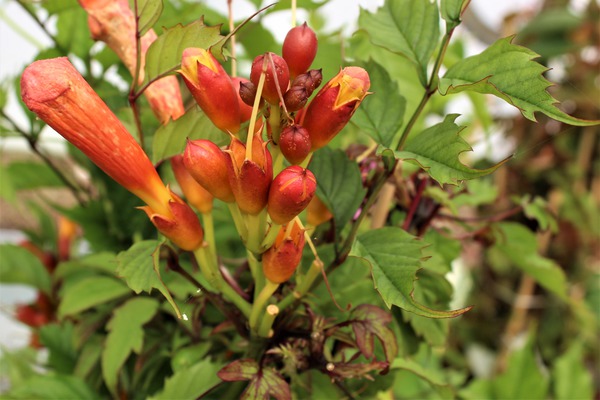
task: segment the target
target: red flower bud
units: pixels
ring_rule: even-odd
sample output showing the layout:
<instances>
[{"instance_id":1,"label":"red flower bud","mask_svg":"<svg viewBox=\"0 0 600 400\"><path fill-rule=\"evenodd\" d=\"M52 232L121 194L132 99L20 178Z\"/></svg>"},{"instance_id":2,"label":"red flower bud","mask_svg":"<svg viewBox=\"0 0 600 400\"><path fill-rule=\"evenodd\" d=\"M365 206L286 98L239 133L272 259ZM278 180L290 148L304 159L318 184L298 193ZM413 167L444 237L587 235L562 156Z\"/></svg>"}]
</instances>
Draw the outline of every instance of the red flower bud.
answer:
<instances>
[{"instance_id":1,"label":"red flower bud","mask_svg":"<svg viewBox=\"0 0 600 400\"><path fill-rule=\"evenodd\" d=\"M318 196L314 196L313 198L307 207L307 220L308 224L316 227L317 226L333 218L333 216L325 204Z\"/></svg>"},{"instance_id":2,"label":"red flower bud","mask_svg":"<svg viewBox=\"0 0 600 400\"><path fill-rule=\"evenodd\" d=\"M305 87L301 86L291 86L289 90L284 94L284 103L286 107L288 112L292 112L297 111L303 108L306 104L310 95Z\"/></svg>"},{"instance_id":3,"label":"red flower bud","mask_svg":"<svg viewBox=\"0 0 600 400\"><path fill-rule=\"evenodd\" d=\"M237 203L240 210L248 214L255 215L261 212L267 204L269 189L273 176L271 155L259 134L255 134L253 138L252 154L251 160L246 158L246 147L241 141L233 137L228 150L230 155L229 172L229 181Z\"/></svg>"},{"instance_id":4,"label":"red flower bud","mask_svg":"<svg viewBox=\"0 0 600 400\"><path fill-rule=\"evenodd\" d=\"M116 117L72 65L67 57L36 61L25 69L21 81L21 93L24 103L45 122L86 155L93 162L113 179L145 202L147 206L142 208L151 216L151 220L162 233L184 250L194 250L202 244L203 233L198 219L189 206L184 203L164 185L150 160L135 140ZM171 224L167 230L163 229L165 224L156 224L158 218Z\"/></svg>"},{"instance_id":5,"label":"red flower bud","mask_svg":"<svg viewBox=\"0 0 600 400\"><path fill-rule=\"evenodd\" d=\"M284 224L290 221L307 207L314 195L316 190L316 180L312 172L299 166L290 166L281 171L275 178L272 183L269 191L268 204L268 212L272 220L278 224Z\"/></svg>"},{"instance_id":6,"label":"red flower bud","mask_svg":"<svg viewBox=\"0 0 600 400\"><path fill-rule=\"evenodd\" d=\"M213 195L195 180L185 167L182 155L177 155L171 158L171 165L176 179L188 202L202 213L210 213L213 207Z\"/></svg>"},{"instance_id":7,"label":"red flower bud","mask_svg":"<svg viewBox=\"0 0 600 400\"><path fill-rule=\"evenodd\" d=\"M248 105L241 96L242 90L244 90L242 84L252 84L248 79L238 77L234 77L232 80L235 89L238 96L238 102L240 110L240 123L243 123L247 121L251 118L253 101L254 101L254 97L252 97L252 104Z\"/></svg>"},{"instance_id":8,"label":"red flower bud","mask_svg":"<svg viewBox=\"0 0 600 400\"><path fill-rule=\"evenodd\" d=\"M290 72L290 76L293 78L307 71L316 56L317 50L317 38L313 30L307 26L306 21L303 25L292 28L285 37L283 44L282 51L282 55L288 65Z\"/></svg>"},{"instance_id":9,"label":"red flower bud","mask_svg":"<svg viewBox=\"0 0 600 400\"><path fill-rule=\"evenodd\" d=\"M282 153L290 163L296 165L302 163L311 151L311 144L309 135L307 130L298 124L287 126L281 133L278 145L279 145Z\"/></svg>"},{"instance_id":10,"label":"red flower bud","mask_svg":"<svg viewBox=\"0 0 600 400\"><path fill-rule=\"evenodd\" d=\"M263 86L262 97L271 104L279 105L280 96L277 89L277 85L282 96L287 91L289 83L289 70L287 64L283 58L273 53L266 53L266 55L261 55L256 57L253 62L251 71L250 80L257 88L258 86L260 76L263 70L263 64L266 56L267 57L266 66L264 88Z\"/></svg>"},{"instance_id":11,"label":"red flower bud","mask_svg":"<svg viewBox=\"0 0 600 400\"><path fill-rule=\"evenodd\" d=\"M272 247L267 250L262 256L263 271L266 278L275 283L282 283L289 280L300 263L303 249L305 243L304 232L295 221L289 223L293 225L288 233L287 226L281 227L277 237Z\"/></svg>"},{"instance_id":12,"label":"red flower bud","mask_svg":"<svg viewBox=\"0 0 600 400\"><path fill-rule=\"evenodd\" d=\"M215 144L208 140L201 139L188 142L183 155L183 161L186 168L192 177L203 187L216 198L226 202L233 202L235 199L229 181L229 156L225 153Z\"/></svg>"},{"instance_id":13,"label":"red flower bud","mask_svg":"<svg viewBox=\"0 0 600 400\"><path fill-rule=\"evenodd\" d=\"M348 122L356 109L368 93L370 82L368 74L362 67L347 67L342 70L323 87L311 102L301 119L300 123L308 130L311 140L313 151L325 146Z\"/></svg>"},{"instance_id":14,"label":"red flower bud","mask_svg":"<svg viewBox=\"0 0 600 400\"><path fill-rule=\"evenodd\" d=\"M237 92L229 76L211 53L207 50L199 48L189 48L184 50L180 72L186 85L201 108L215 126L224 131L235 134L239 131L241 119Z\"/></svg>"}]
</instances>

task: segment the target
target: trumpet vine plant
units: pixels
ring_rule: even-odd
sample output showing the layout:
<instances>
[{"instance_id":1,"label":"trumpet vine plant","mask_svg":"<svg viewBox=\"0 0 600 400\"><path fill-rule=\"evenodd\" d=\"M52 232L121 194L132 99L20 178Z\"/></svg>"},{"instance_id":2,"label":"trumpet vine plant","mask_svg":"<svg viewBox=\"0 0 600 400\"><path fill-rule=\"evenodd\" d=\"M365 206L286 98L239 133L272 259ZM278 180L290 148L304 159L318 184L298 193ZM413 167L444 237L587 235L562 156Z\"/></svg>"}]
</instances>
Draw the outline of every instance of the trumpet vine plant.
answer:
<instances>
[{"instance_id":1,"label":"trumpet vine plant","mask_svg":"<svg viewBox=\"0 0 600 400\"><path fill-rule=\"evenodd\" d=\"M490 145L487 157L469 158L471 141L498 128L488 107L503 101L517 111L514 124L554 126L597 143L597 115L572 106L568 115L557 106L537 54L512 37L499 38L479 53L465 58L463 20L468 16L469 0L386 0L376 11L361 10L355 35L324 34L319 1L284 1L261 8L244 21L235 16L235 0L228 0L229 14L223 17L203 2L148 0L49 0L39 3L19 3L54 41L20 75L16 88L30 122L25 128L3 110L3 132L22 136L46 164L15 162L2 167L10 178L2 194L14 203L21 190L53 186L62 198L30 207L41 229L30 231L28 242L1 246L1 281L32 285L39 293L35 302L17 307L14 318L32 327L31 348L3 355L10 380L7 398L231 399L438 398L593 398L591 367L597 321L586 291L586 280L599 276L579 265L599 256L581 250L564 266L550 244L574 223L560 211L569 198L550 190L543 195L529 187L496 189L496 179L520 161ZM86 173L78 175L39 146L45 124L68 141L69 160ZM293 16L281 43L265 27L287 9ZM455 97L472 102L468 118L448 111ZM486 309L500 300L489 294L502 285L505 300L486 323ZM582 213L594 209L583 179L581 190ZM542 336L545 317L565 324ZM540 303L535 311L518 305L534 295ZM49 350L46 361L33 357L40 346ZM556 172L553 183L567 179Z\"/></svg>"}]
</instances>

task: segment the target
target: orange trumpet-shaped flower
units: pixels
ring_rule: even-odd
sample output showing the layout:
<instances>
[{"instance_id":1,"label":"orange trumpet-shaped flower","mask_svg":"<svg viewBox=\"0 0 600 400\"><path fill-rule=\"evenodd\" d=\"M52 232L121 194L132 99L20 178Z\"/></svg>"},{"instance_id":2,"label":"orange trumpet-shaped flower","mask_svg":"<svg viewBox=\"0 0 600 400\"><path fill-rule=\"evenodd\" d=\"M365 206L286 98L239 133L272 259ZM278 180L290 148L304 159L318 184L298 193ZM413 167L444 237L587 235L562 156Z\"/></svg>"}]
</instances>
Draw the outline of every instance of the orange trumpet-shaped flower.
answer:
<instances>
[{"instance_id":1,"label":"orange trumpet-shaped flower","mask_svg":"<svg viewBox=\"0 0 600 400\"><path fill-rule=\"evenodd\" d=\"M147 156L142 149L117 118L66 58L66 57L36 61L26 68L21 79L21 92L22 98L27 107L85 154L101 169L117 182L145 202L147 206L142 208L161 232L184 250L194 250L202 244L203 232L199 220L191 208L165 186Z\"/></svg>"},{"instance_id":2,"label":"orange trumpet-shaped flower","mask_svg":"<svg viewBox=\"0 0 600 400\"><path fill-rule=\"evenodd\" d=\"M342 70L323 87L311 102L302 118L301 124L308 130L310 137L313 151L325 146L348 122L357 108L368 93L370 82L368 74L362 67L347 67Z\"/></svg>"},{"instance_id":3,"label":"orange trumpet-shaped flower","mask_svg":"<svg viewBox=\"0 0 600 400\"><path fill-rule=\"evenodd\" d=\"M176 179L188 202L203 214L210 213L213 207L213 196L210 192L197 182L184 165L183 155L176 155L171 158L171 165Z\"/></svg>"},{"instance_id":4,"label":"orange trumpet-shaped flower","mask_svg":"<svg viewBox=\"0 0 600 400\"><path fill-rule=\"evenodd\" d=\"M224 131L235 134L239 131L241 119L237 92L231 79L224 69L209 51L201 48L186 48L183 53L181 67L178 72L182 75L184 81L197 103L215 126Z\"/></svg>"},{"instance_id":5,"label":"orange trumpet-shaped flower","mask_svg":"<svg viewBox=\"0 0 600 400\"><path fill-rule=\"evenodd\" d=\"M82 7L88 14L88 24L93 39L105 42L117 55L123 62L133 77L136 72L137 59L136 32L136 23L134 14L129 5L128 0L79 0ZM167 76L156 81L147 88L144 93L154 113L161 123L165 124L172 119L176 119L185 113L178 82L176 76ZM149 47L158 37L152 28L141 37L141 49L139 83L144 82L144 72L145 56Z\"/></svg>"},{"instance_id":6,"label":"orange trumpet-shaped flower","mask_svg":"<svg viewBox=\"0 0 600 400\"><path fill-rule=\"evenodd\" d=\"M282 283L288 281L300 263L305 242L304 232L296 222L292 221L285 226L282 226L273 245L262 255L263 271L267 279L274 283ZM288 230L289 224L293 224L290 228Z\"/></svg>"}]
</instances>

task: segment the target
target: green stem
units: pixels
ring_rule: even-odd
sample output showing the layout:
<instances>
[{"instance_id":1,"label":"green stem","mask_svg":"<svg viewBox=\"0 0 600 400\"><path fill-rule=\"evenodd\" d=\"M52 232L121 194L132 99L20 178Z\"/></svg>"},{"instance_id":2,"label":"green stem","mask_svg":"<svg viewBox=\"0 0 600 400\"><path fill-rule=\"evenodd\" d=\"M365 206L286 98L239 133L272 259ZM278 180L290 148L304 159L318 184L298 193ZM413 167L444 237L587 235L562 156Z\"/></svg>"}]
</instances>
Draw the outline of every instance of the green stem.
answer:
<instances>
[{"instance_id":1,"label":"green stem","mask_svg":"<svg viewBox=\"0 0 600 400\"><path fill-rule=\"evenodd\" d=\"M243 217L236 202L232 202L227 204L228 207L236 228L245 245L248 235L248 231Z\"/></svg>"},{"instance_id":2,"label":"green stem","mask_svg":"<svg viewBox=\"0 0 600 400\"><path fill-rule=\"evenodd\" d=\"M253 252L247 249L247 257L249 266L251 273L255 286L254 292L255 294L255 299L258 295L258 294L263 288L265 284L265 278L264 273L262 269L262 263L258 260Z\"/></svg>"},{"instance_id":3,"label":"green stem","mask_svg":"<svg viewBox=\"0 0 600 400\"><path fill-rule=\"evenodd\" d=\"M268 230L265 235L263 240L261 243L261 250L265 251L272 246L280 230L281 226L281 225L271 222L271 223Z\"/></svg>"},{"instance_id":4,"label":"green stem","mask_svg":"<svg viewBox=\"0 0 600 400\"><path fill-rule=\"evenodd\" d=\"M297 285L293 292L289 293L285 298L280 301L277 305L280 311L282 311L293 303L301 298L309 291L317 277L321 275L321 271L323 267L323 263L320 259L315 259L307 272L303 277L301 282Z\"/></svg>"},{"instance_id":5,"label":"green stem","mask_svg":"<svg viewBox=\"0 0 600 400\"><path fill-rule=\"evenodd\" d=\"M411 118L405 127L400 138L397 147L396 145L397 150L401 150L405 143L414 125L420 116L425 106L431 97L435 92L438 80L438 74L442 64L444 57L452 36L454 29L451 29L444 35L439 53L438 54L426 88L422 98Z\"/></svg>"},{"instance_id":6,"label":"green stem","mask_svg":"<svg viewBox=\"0 0 600 400\"><path fill-rule=\"evenodd\" d=\"M208 246L202 246L194 251L194 255L203 274L213 288L213 289L222 294L224 298L236 305L241 312L248 318L250 316L251 308L250 304L246 301L232 288L225 281L222 277Z\"/></svg>"},{"instance_id":7,"label":"green stem","mask_svg":"<svg viewBox=\"0 0 600 400\"><path fill-rule=\"evenodd\" d=\"M266 304L279 286L279 284L271 282L270 280L266 280L264 287L260 292L253 303L249 319L249 324L251 333L258 334L258 325L260 321L260 316L266 312Z\"/></svg>"},{"instance_id":8,"label":"green stem","mask_svg":"<svg viewBox=\"0 0 600 400\"><path fill-rule=\"evenodd\" d=\"M211 212L206 213L202 213L202 216L204 228L204 239L209 245L211 251L213 255L217 256L216 246L214 226L214 222L213 217Z\"/></svg>"},{"instance_id":9,"label":"green stem","mask_svg":"<svg viewBox=\"0 0 600 400\"><path fill-rule=\"evenodd\" d=\"M265 208L259 214L255 215L248 214L244 214L243 216L246 222L246 226L248 229L248 234L246 244L246 246L248 249L256 254L261 254L261 244L265 236L266 225L266 221L267 213Z\"/></svg>"},{"instance_id":10,"label":"green stem","mask_svg":"<svg viewBox=\"0 0 600 400\"><path fill-rule=\"evenodd\" d=\"M54 46L57 50L64 55L68 55L68 50L63 47L57 40L55 36L50 33L45 24L45 23L40 20L34 11L30 9L28 5L21 1L16 2L25 10L40 27L44 32L53 42Z\"/></svg>"},{"instance_id":11,"label":"green stem","mask_svg":"<svg viewBox=\"0 0 600 400\"><path fill-rule=\"evenodd\" d=\"M140 146L144 149L144 138L139 110L137 106L137 100L136 91L141 70L141 60L142 56L141 51L141 39L139 27L138 1L134 0L135 26L136 56L136 62L129 94L129 101L134 117L136 128L138 133Z\"/></svg>"},{"instance_id":12,"label":"green stem","mask_svg":"<svg viewBox=\"0 0 600 400\"><path fill-rule=\"evenodd\" d=\"M266 311L260 324L258 331L258 336L268 338L272 336L272 327L275 320L280 311L278 306L271 304L266 307Z\"/></svg>"}]
</instances>

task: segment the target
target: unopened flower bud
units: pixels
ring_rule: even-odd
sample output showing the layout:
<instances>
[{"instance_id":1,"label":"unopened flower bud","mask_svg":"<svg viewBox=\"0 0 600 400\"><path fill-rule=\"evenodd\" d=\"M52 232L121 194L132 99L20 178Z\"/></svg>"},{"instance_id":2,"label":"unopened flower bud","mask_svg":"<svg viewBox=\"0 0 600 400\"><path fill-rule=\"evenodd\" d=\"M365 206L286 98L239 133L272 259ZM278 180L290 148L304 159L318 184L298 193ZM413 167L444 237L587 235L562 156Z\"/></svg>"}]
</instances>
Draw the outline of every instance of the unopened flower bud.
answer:
<instances>
[{"instance_id":1,"label":"unopened flower bud","mask_svg":"<svg viewBox=\"0 0 600 400\"><path fill-rule=\"evenodd\" d=\"M307 207L307 220L308 224L316 227L317 226L333 218L333 216L325 204L318 196L314 196L313 198Z\"/></svg>"},{"instance_id":2,"label":"unopened flower bud","mask_svg":"<svg viewBox=\"0 0 600 400\"><path fill-rule=\"evenodd\" d=\"M368 93L370 82L368 74L362 67L347 67L342 70L323 87L311 102L299 121L309 132L313 151L325 146L348 122L357 108Z\"/></svg>"},{"instance_id":3,"label":"unopened flower bud","mask_svg":"<svg viewBox=\"0 0 600 400\"><path fill-rule=\"evenodd\" d=\"M268 212L273 222L280 224L284 224L290 221L305 209L315 194L316 188L316 179L311 171L298 166L290 166L281 171L275 178L272 183L269 191L268 204Z\"/></svg>"},{"instance_id":4,"label":"unopened flower bud","mask_svg":"<svg viewBox=\"0 0 600 400\"><path fill-rule=\"evenodd\" d=\"M237 204L240 210L248 214L255 215L264 209L267 204L269 192L269 188L273 178L272 161L271 155L259 134L253 135L252 156L251 160L246 158L246 146L236 138L232 138L228 151L230 157L229 168L229 181Z\"/></svg>"},{"instance_id":5,"label":"unopened flower bud","mask_svg":"<svg viewBox=\"0 0 600 400\"><path fill-rule=\"evenodd\" d=\"M241 100L247 105L252 107L254 103L256 94L256 86L252 82L248 81L249 82L240 82L239 93Z\"/></svg>"},{"instance_id":6,"label":"unopened flower bud","mask_svg":"<svg viewBox=\"0 0 600 400\"><path fill-rule=\"evenodd\" d=\"M278 145L279 145L281 151L284 156L291 164L296 165L302 163L311 151L311 144L309 135L307 130L298 124L287 126L281 133Z\"/></svg>"},{"instance_id":7,"label":"unopened flower bud","mask_svg":"<svg viewBox=\"0 0 600 400\"><path fill-rule=\"evenodd\" d=\"M305 24L292 28L285 37L283 44L282 51L282 55L289 67L290 73L292 78L306 72L312 63L316 55L317 49L317 38L313 30Z\"/></svg>"},{"instance_id":8,"label":"unopened flower bud","mask_svg":"<svg viewBox=\"0 0 600 400\"><path fill-rule=\"evenodd\" d=\"M320 69L318 70L311 70L305 73L299 75L292 81L291 87L297 86L301 86L305 88L309 97L317 87L321 84L322 80L322 73Z\"/></svg>"},{"instance_id":9,"label":"unopened flower bud","mask_svg":"<svg viewBox=\"0 0 600 400\"><path fill-rule=\"evenodd\" d=\"M201 185L196 181L185 167L182 154L171 157L171 164L175 177L185 196L187 201L199 211L205 214L210 213L213 207L213 195L209 192Z\"/></svg>"},{"instance_id":10,"label":"unopened flower bud","mask_svg":"<svg viewBox=\"0 0 600 400\"><path fill-rule=\"evenodd\" d=\"M289 70L287 64L283 58L273 53L268 53L256 57L253 62L251 72L250 79L253 84L258 87L260 76L263 71L263 64L266 57L266 64L265 79L262 96L265 100L271 104L278 105L280 97L287 91L289 83Z\"/></svg>"},{"instance_id":11,"label":"unopened flower bud","mask_svg":"<svg viewBox=\"0 0 600 400\"><path fill-rule=\"evenodd\" d=\"M284 98L284 103L288 112L292 112L297 111L304 107L308 101L309 95L305 87L301 86L291 86L289 90L285 93Z\"/></svg>"},{"instance_id":12,"label":"unopened flower bud","mask_svg":"<svg viewBox=\"0 0 600 400\"><path fill-rule=\"evenodd\" d=\"M183 53L180 72L187 87L200 107L215 126L224 131L235 134L240 130L240 112L237 92L229 76L215 58L210 51L200 48L186 48Z\"/></svg>"},{"instance_id":13,"label":"unopened flower bud","mask_svg":"<svg viewBox=\"0 0 600 400\"><path fill-rule=\"evenodd\" d=\"M183 155L183 161L186 168L193 178L209 192L215 197L225 202L234 202L234 196L230 186L228 177L229 173L229 156L225 153L215 144L208 140L201 139L188 142Z\"/></svg>"},{"instance_id":14,"label":"unopened flower bud","mask_svg":"<svg viewBox=\"0 0 600 400\"><path fill-rule=\"evenodd\" d=\"M281 227L277 237L272 247L267 250L262 256L263 271L266 278L275 283L282 283L289 280L300 263L302 257L302 253L305 243L304 232L296 222L294 220L287 225L294 224L288 231L287 226Z\"/></svg>"}]
</instances>

